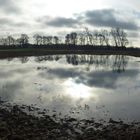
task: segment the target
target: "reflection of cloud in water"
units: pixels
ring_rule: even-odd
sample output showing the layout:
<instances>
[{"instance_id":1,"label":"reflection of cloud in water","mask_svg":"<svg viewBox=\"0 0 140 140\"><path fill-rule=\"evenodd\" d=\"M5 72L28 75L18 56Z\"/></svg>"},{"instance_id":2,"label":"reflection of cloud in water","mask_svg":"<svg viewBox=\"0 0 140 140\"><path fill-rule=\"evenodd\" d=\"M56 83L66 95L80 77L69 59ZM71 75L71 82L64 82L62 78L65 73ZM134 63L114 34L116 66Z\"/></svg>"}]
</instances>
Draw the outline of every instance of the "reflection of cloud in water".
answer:
<instances>
[{"instance_id":1,"label":"reflection of cloud in water","mask_svg":"<svg viewBox=\"0 0 140 140\"><path fill-rule=\"evenodd\" d=\"M117 82L119 78L124 79L129 79L134 78L138 75L139 71L137 70L128 70L124 73L116 73L108 71L94 71L88 72L88 73L83 71L79 68L75 69L76 68L69 68L63 67L65 68L58 68L50 69L47 71L42 71L38 74L42 77L45 78L49 78L54 80L56 79L63 80L67 80L67 78L73 78L77 84L82 84L91 87L105 88L112 89L117 88Z\"/></svg>"},{"instance_id":2,"label":"reflection of cloud in water","mask_svg":"<svg viewBox=\"0 0 140 140\"><path fill-rule=\"evenodd\" d=\"M0 89L0 96L5 100L9 100L7 101L11 100L10 101L15 99L17 97L14 97L18 94L21 94L20 89L22 88L22 84L21 81L8 81L4 83L0 83L1 84Z\"/></svg>"},{"instance_id":3,"label":"reflection of cloud in water","mask_svg":"<svg viewBox=\"0 0 140 140\"><path fill-rule=\"evenodd\" d=\"M94 97L93 96L96 98L97 97L93 94L91 94L91 89L87 86L85 86L85 85L81 83L79 84L74 82L74 80L70 79L68 79L64 84L66 90L66 94L67 94L73 98L76 99L88 99L92 97L90 96Z\"/></svg>"},{"instance_id":4,"label":"reflection of cloud in water","mask_svg":"<svg viewBox=\"0 0 140 140\"><path fill-rule=\"evenodd\" d=\"M45 77L49 75L52 79L53 78L58 78L63 79L64 78L65 79L71 77L75 77L79 75L80 74L79 71L74 68L70 68L65 67L61 68L57 68L49 69L50 70L40 72L40 76ZM48 74L48 75L46 75L46 71Z\"/></svg>"},{"instance_id":5,"label":"reflection of cloud in water","mask_svg":"<svg viewBox=\"0 0 140 140\"><path fill-rule=\"evenodd\" d=\"M138 74L138 71L136 70L129 70L125 72L126 73L120 74L107 71L97 71L93 72L95 71L89 73L86 75L80 75L76 81L78 83L82 83L88 86L93 87L105 88L109 88L112 89L117 88L117 83L120 77L122 80L123 78L126 79L130 79L131 81L131 78L135 78Z\"/></svg>"}]
</instances>

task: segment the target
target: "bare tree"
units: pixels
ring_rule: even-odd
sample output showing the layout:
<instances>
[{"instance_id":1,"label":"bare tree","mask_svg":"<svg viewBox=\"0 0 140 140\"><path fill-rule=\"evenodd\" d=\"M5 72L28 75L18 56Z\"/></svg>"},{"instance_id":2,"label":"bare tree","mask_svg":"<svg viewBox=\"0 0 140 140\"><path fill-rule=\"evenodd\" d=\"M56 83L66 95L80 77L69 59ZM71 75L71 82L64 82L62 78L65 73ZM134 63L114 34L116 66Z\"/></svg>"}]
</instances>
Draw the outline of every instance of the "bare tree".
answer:
<instances>
[{"instance_id":1,"label":"bare tree","mask_svg":"<svg viewBox=\"0 0 140 140\"><path fill-rule=\"evenodd\" d=\"M98 44L98 31L96 29L93 34L93 44L96 45Z\"/></svg>"},{"instance_id":2,"label":"bare tree","mask_svg":"<svg viewBox=\"0 0 140 140\"><path fill-rule=\"evenodd\" d=\"M59 38L56 36L53 37L54 44L59 44Z\"/></svg>"},{"instance_id":3,"label":"bare tree","mask_svg":"<svg viewBox=\"0 0 140 140\"><path fill-rule=\"evenodd\" d=\"M118 42L119 46L124 47L127 45L129 44L127 43L129 43L127 39L127 35L122 29L118 28L116 28L117 38L118 36Z\"/></svg>"},{"instance_id":4,"label":"bare tree","mask_svg":"<svg viewBox=\"0 0 140 140\"><path fill-rule=\"evenodd\" d=\"M74 45L78 44L77 43L77 33L76 32L72 32L70 35L71 44Z\"/></svg>"},{"instance_id":5,"label":"bare tree","mask_svg":"<svg viewBox=\"0 0 140 140\"><path fill-rule=\"evenodd\" d=\"M21 45L27 45L29 41L29 38L27 34L21 34L21 37L19 39Z\"/></svg>"},{"instance_id":6,"label":"bare tree","mask_svg":"<svg viewBox=\"0 0 140 140\"><path fill-rule=\"evenodd\" d=\"M93 45L93 36L90 32L88 28L85 27L85 39L87 43L85 44L89 45Z\"/></svg>"},{"instance_id":7,"label":"bare tree","mask_svg":"<svg viewBox=\"0 0 140 140\"><path fill-rule=\"evenodd\" d=\"M102 30L101 33L104 37L104 41L105 45L109 46L110 45L109 41L110 37L110 33L106 30Z\"/></svg>"},{"instance_id":8,"label":"bare tree","mask_svg":"<svg viewBox=\"0 0 140 140\"><path fill-rule=\"evenodd\" d=\"M83 33L79 33L78 36L78 43L81 45L85 45L85 35Z\"/></svg>"},{"instance_id":9,"label":"bare tree","mask_svg":"<svg viewBox=\"0 0 140 140\"><path fill-rule=\"evenodd\" d=\"M47 38L48 37L44 36L42 38L42 44L45 45L47 44Z\"/></svg>"},{"instance_id":10,"label":"bare tree","mask_svg":"<svg viewBox=\"0 0 140 140\"><path fill-rule=\"evenodd\" d=\"M124 47L129 44L129 42L127 38L127 34L121 29L120 28L116 28L111 30L111 34L113 38L114 43L115 41L115 46L118 47Z\"/></svg>"},{"instance_id":11,"label":"bare tree","mask_svg":"<svg viewBox=\"0 0 140 140\"><path fill-rule=\"evenodd\" d=\"M67 34L65 37L65 44L68 45L72 42L71 41L70 34Z\"/></svg>"},{"instance_id":12,"label":"bare tree","mask_svg":"<svg viewBox=\"0 0 140 140\"><path fill-rule=\"evenodd\" d=\"M35 41L36 46L37 45L41 45L42 43L42 39L43 37L41 35L37 34L36 33L33 37Z\"/></svg>"},{"instance_id":13,"label":"bare tree","mask_svg":"<svg viewBox=\"0 0 140 140\"><path fill-rule=\"evenodd\" d=\"M113 40L111 41L113 41L113 45L116 47L118 47L119 43L118 45L117 36L116 29L111 29L110 35L111 34Z\"/></svg>"},{"instance_id":14,"label":"bare tree","mask_svg":"<svg viewBox=\"0 0 140 140\"><path fill-rule=\"evenodd\" d=\"M99 45L102 45L100 46L104 45L104 41L105 39L104 34L103 36L100 32L98 35L99 41Z\"/></svg>"},{"instance_id":15,"label":"bare tree","mask_svg":"<svg viewBox=\"0 0 140 140\"><path fill-rule=\"evenodd\" d=\"M46 40L47 38L47 44L50 45L54 43L52 43L53 41L53 37L51 36L47 36Z\"/></svg>"},{"instance_id":16,"label":"bare tree","mask_svg":"<svg viewBox=\"0 0 140 140\"><path fill-rule=\"evenodd\" d=\"M7 44L7 45L11 46L9 45L14 45L15 41L15 39L11 36L9 36L6 38Z\"/></svg>"},{"instance_id":17,"label":"bare tree","mask_svg":"<svg viewBox=\"0 0 140 140\"><path fill-rule=\"evenodd\" d=\"M7 39L8 38L1 38L0 42L2 43L0 44L5 46L8 45L7 42L8 44Z\"/></svg>"}]
</instances>

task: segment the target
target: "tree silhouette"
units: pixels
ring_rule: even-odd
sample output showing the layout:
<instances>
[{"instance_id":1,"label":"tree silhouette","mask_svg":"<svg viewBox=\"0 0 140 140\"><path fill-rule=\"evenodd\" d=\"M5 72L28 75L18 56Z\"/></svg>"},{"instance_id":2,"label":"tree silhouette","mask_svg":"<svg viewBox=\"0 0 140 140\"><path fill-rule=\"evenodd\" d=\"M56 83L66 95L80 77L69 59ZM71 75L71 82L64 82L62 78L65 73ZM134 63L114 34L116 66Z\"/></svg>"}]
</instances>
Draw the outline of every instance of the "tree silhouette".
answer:
<instances>
[{"instance_id":1,"label":"tree silhouette","mask_svg":"<svg viewBox=\"0 0 140 140\"><path fill-rule=\"evenodd\" d=\"M111 34L114 42L116 44L113 44L117 47L124 47L128 45L129 43L128 38L127 40L127 35L122 29L118 28L115 28L111 30Z\"/></svg>"},{"instance_id":2,"label":"tree silhouette","mask_svg":"<svg viewBox=\"0 0 140 140\"><path fill-rule=\"evenodd\" d=\"M68 45L71 43L71 39L70 34L67 34L65 37L65 44Z\"/></svg>"},{"instance_id":3,"label":"tree silhouette","mask_svg":"<svg viewBox=\"0 0 140 140\"><path fill-rule=\"evenodd\" d=\"M78 44L77 43L77 33L76 32L72 32L70 35L71 44L74 45Z\"/></svg>"},{"instance_id":4,"label":"tree silhouette","mask_svg":"<svg viewBox=\"0 0 140 140\"><path fill-rule=\"evenodd\" d=\"M59 44L59 38L56 36L54 36L53 39L54 44Z\"/></svg>"},{"instance_id":5,"label":"tree silhouette","mask_svg":"<svg viewBox=\"0 0 140 140\"><path fill-rule=\"evenodd\" d=\"M38 35L40 34L35 34L33 37L36 45L41 45L42 43L42 36Z\"/></svg>"},{"instance_id":6,"label":"tree silhouette","mask_svg":"<svg viewBox=\"0 0 140 140\"><path fill-rule=\"evenodd\" d=\"M79 45L85 45L85 37L83 33L79 33L78 36L78 41Z\"/></svg>"},{"instance_id":7,"label":"tree silhouette","mask_svg":"<svg viewBox=\"0 0 140 140\"><path fill-rule=\"evenodd\" d=\"M103 40L105 44L105 45L110 46L109 40L110 38L110 33L106 30L102 30L101 33L103 36L104 40Z\"/></svg>"},{"instance_id":8,"label":"tree silhouette","mask_svg":"<svg viewBox=\"0 0 140 140\"><path fill-rule=\"evenodd\" d=\"M12 36L8 36L7 39L7 43L10 47L10 45L14 45L15 41L15 40Z\"/></svg>"},{"instance_id":9,"label":"tree silhouette","mask_svg":"<svg viewBox=\"0 0 140 140\"><path fill-rule=\"evenodd\" d=\"M27 45L29 41L29 38L27 34L21 34L21 36L18 40L21 46L22 45Z\"/></svg>"}]
</instances>

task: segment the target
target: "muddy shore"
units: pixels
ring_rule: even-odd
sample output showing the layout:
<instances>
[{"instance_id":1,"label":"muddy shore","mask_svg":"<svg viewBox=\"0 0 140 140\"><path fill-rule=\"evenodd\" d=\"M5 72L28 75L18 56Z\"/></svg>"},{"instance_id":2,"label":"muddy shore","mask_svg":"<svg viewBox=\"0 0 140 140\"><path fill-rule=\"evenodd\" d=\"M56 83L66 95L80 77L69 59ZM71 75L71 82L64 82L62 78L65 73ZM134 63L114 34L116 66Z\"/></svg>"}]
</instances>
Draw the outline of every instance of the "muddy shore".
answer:
<instances>
[{"instance_id":1,"label":"muddy shore","mask_svg":"<svg viewBox=\"0 0 140 140\"><path fill-rule=\"evenodd\" d=\"M49 116L45 110L44 111L40 111L39 109L32 106L21 105L21 106L15 104L13 105L9 103L1 101L0 102L0 140L139 140L140 138L140 123L138 122L132 122L131 124L127 124L120 120L121 121L116 121L110 118L111 119L107 122L101 121L102 122L97 122L93 119L89 120L77 120L76 118L72 118L69 116L65 118L59 118L61 119L56 118L55 113L53 116ZM40 116L30 115L37 111L39 115Z\"/></svg>"}]
</instances>

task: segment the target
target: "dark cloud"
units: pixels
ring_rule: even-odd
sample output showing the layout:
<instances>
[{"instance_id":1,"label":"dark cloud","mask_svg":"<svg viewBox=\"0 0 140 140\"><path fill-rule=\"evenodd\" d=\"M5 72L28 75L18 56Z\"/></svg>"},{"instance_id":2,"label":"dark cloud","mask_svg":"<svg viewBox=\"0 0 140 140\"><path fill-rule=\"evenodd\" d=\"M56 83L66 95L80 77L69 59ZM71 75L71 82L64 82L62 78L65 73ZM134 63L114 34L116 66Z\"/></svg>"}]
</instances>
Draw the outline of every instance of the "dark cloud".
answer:
<instances>
[{"instance_id":1,"label":"dark cloud","mask_svg":"<svg viewBox=\"0 0 140 140\"><path fill-rule=\"evenodd\" d=\"M40 18L39 22L41 22L46 25L48 25L54 27L75 27L79 24L78 20L72 18L59 17L52 19L47 20L49 19L45 19L45 21L43 17L42 20Z\"/></svg>"},{"instance_id":2,"label":"dark cloud","mask_svg":"<svg viewBox=\"0 0 140 140\"><path fill-rule=\"evenodd\" d=\"M14 0L0 0L0 9L5 12L9 14L13 13L11 14L15 13L16 13L16 14L21 12L21 11L16 4Z\"/></svg>"},{"instance_id":3,"label":"dark cloud","mask_svg":"<svg viewBox=\"0 0 140 140\"><path fill-rule=\"evenodd\" d=\"M125 21L125 17L124 16L124 20L119 19L116 15L116 11L111 9L107 9L105 10L99 10L87 11L85 14L85 22L91 25L94 25L100 27L119 27L124 29L133 30L137 30L139 28L137 24L133 21L134 22L130 21Z\"/></svg>"},{"instance_id":4,"label":"dark cloud","mask_svg":"<svg viewBox=\"0 0 140 140\"><path fill-rule=\"evenodd\" d=\"M11 0L0 0L0 7L2 7L8 5L9 5L9 2L11 5Z\"/></svg>"},{"instance_id":5,"label":"dark cloud","mask_svg":"<svg viewBox=\"0 0 140 140\"><path fill-rule=\"evenodd\" d=\"M123 17L121 16L124 16L119 14L122 12L118 12L112 9L104 9L102 10L98 10L86 11L82 13L78 14L76 14L75 13L74 18L57 17L52 19L52 18L47 16L43 17L36 21L42 23L45 25L51 26L54 27L71 27L73 28L78 26L79 25L90 25L98 27L113 27L111 28L119 27L123 29L132 30L138 30L140 28L136 23L135 21L127 21L125 17L125 14L123 19L120 19L119 16Z\"/></svg>"},{"instance_id":6,"label":"dark cloud","mask_svg":"<svg viewBox=\"0 0 140 140\"><path fill-rule=\"evenodd\" d=\"M10 26L15 27L25 27L30 25L24 22L18 22L11 20L13 19L7 18L0 18L0 26L8 26L12 27Z\"/></svg>"},{"instance_id":7,"label":"dark cloud","mask_svg":"<svg viewBox=\"0 0 140 140\"><path fill-rule=\"evenodd\" d=\"M1 26L7 24L11 23L11 20L7 18L0 18L0 24Z\"/></svg>"},{"instance_id":8,"label":"dark cloud","mask_svg":"<svg viewBox=\"0 0 140 140\"><path fill-rule=\"evenodd\" d=\"M55 19L48 22L47 24L54 27L75 27L78 23L78 21L72 18L67 18L59 17Z\"/></svg>"}]
</instances>

